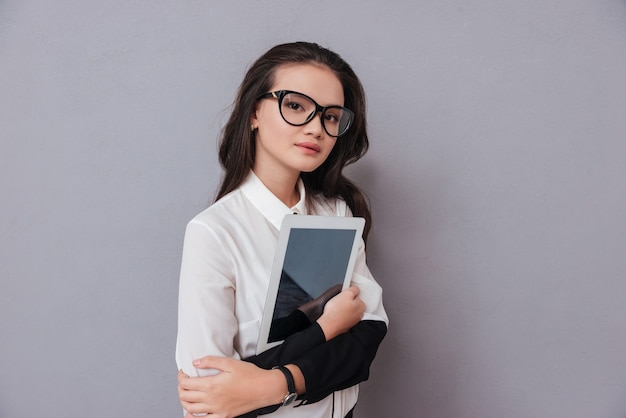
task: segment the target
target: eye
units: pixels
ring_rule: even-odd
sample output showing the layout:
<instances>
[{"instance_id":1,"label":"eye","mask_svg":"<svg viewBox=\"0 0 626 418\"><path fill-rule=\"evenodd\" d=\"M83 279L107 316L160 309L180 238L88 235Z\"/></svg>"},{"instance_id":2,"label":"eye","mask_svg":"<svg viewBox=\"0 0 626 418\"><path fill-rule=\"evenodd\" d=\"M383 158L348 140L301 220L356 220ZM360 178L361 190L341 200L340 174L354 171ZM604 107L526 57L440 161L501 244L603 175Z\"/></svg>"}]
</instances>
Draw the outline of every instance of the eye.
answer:
<instances>
[{"instance_id":1,"label":"eye","mask_svg":"<svg viewBox=\"0 0 626 418\"><path fill-rule=\"evenodd\" d=\"M330 123L335 124L339 123L339 122L341 118L341 111L338 109L327 109L327 110L324 115L324 121Z\"/></svg>"},{"instance_id":2,"label":"eye","mask_svg":"<svg viewBox=\"0 0 626 418\"><path fill-rule=\"evenodd\" d=\"M286 95L283 99L282 104L282 108L292 113L308 113L312 111L316 106L312 103L305 97L294 93Z\"/></svg>"},{"instance_id":3,"label":"eye","mask_svg":"<svg viewBox=\"0 0 626 418\"><path fill-rule=\"evenodd\" d=\"M290 110L295 111L302 111L305 109L304 108L301 103L298 102L293 100L285 100L283 104L283 106Z\"/></svg>"}]
</instances>

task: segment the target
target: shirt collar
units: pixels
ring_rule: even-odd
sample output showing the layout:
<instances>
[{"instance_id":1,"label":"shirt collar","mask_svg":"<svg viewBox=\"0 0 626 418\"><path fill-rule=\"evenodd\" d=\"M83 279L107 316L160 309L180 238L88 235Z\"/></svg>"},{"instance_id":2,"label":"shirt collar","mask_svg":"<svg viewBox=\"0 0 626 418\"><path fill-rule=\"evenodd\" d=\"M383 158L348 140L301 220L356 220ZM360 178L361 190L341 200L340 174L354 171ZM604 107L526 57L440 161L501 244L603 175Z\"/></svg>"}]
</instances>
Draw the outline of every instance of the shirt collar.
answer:
<instances>
[{"instance_id":1,"label":"shirt collar","mask_svg":"<svg viewBox=\"0 0 626 418\"><path fill-rule=\"evenodd\" d=\"M297 184L300 196L299 201L292 207L288 207L269 190L256 175L252 170L240 188L244 194L259 211L279 230L283 219L285 215L293 213L307 215L305 201L306 201L305 188L302 179L299 179Z\"/></svg>"}]
</instances>

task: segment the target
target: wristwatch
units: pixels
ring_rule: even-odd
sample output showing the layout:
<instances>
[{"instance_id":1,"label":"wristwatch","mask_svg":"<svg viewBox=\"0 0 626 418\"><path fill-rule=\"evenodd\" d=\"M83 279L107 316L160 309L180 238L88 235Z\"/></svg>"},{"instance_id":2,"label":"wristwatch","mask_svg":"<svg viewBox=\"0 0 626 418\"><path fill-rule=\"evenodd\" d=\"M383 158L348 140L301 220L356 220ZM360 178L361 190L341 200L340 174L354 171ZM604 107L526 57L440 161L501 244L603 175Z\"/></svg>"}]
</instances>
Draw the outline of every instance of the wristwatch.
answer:
<instances>
[{"instance_id":1,"label":"wristwatch","mask_svg":"<svg viewBox=\"0 0 626 418\"><path fill-rule=\"evenodd\" d=\"M296 391L294 379L292 374L290 370L283 366L276 366L272 369L277 369L281 371L285 376L287 383L288 392L283 399L282 406L287 406L294 402L298 396Z\"/></svg>"}]
</instances>

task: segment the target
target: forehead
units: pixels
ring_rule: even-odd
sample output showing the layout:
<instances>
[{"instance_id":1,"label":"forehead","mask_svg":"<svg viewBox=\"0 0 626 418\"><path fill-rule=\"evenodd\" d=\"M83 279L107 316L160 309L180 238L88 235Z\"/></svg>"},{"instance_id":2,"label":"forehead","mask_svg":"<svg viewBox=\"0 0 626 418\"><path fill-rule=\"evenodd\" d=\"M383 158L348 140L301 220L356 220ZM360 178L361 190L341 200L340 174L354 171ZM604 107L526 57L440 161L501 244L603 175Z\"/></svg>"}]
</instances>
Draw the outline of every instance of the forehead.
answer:
<instances>
[{"instance_id":1,"label":"forehead","mask_svg":"<svg viewBox=\"0 0 626 418\"><path fill-rule=\"evenodd\" d=\"M275 70L272 91L281 90L291 90L306 94L311 97L321 105L344 105L344 99L343 88L339 79L335 73L326 66L315 64L287 64L279 67Z\"/></svg>"}]
</instances>

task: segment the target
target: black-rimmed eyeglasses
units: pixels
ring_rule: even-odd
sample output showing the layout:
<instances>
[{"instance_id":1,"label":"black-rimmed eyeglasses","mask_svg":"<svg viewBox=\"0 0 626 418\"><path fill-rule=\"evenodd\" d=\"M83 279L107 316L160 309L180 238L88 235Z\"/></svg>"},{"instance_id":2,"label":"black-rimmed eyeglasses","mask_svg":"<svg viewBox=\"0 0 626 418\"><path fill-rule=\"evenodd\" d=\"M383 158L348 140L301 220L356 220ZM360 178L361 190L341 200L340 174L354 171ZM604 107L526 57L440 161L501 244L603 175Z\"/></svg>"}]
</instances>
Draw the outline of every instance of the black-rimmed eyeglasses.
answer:
<instances>
[{"instance_id":1,"label":"black-rimmed eyeglasses","mask_svg":"<svg viewBox=\"0 0 626 418\"><path fill-rule=\"evenodd\" d=\"M346 133L350 126L354 117L354 113L350 110L341 106L329 106L325 107L321 106L310 97L304 94L288 90L280 90L266 93L258 97L258 99L275 98L278 100L279 111L283 119L289 124L293 126L301 126L310 122L318 112L321 112L320 119L325 132L332 137L338 137Z\"/></svg>"}]
</instances>

